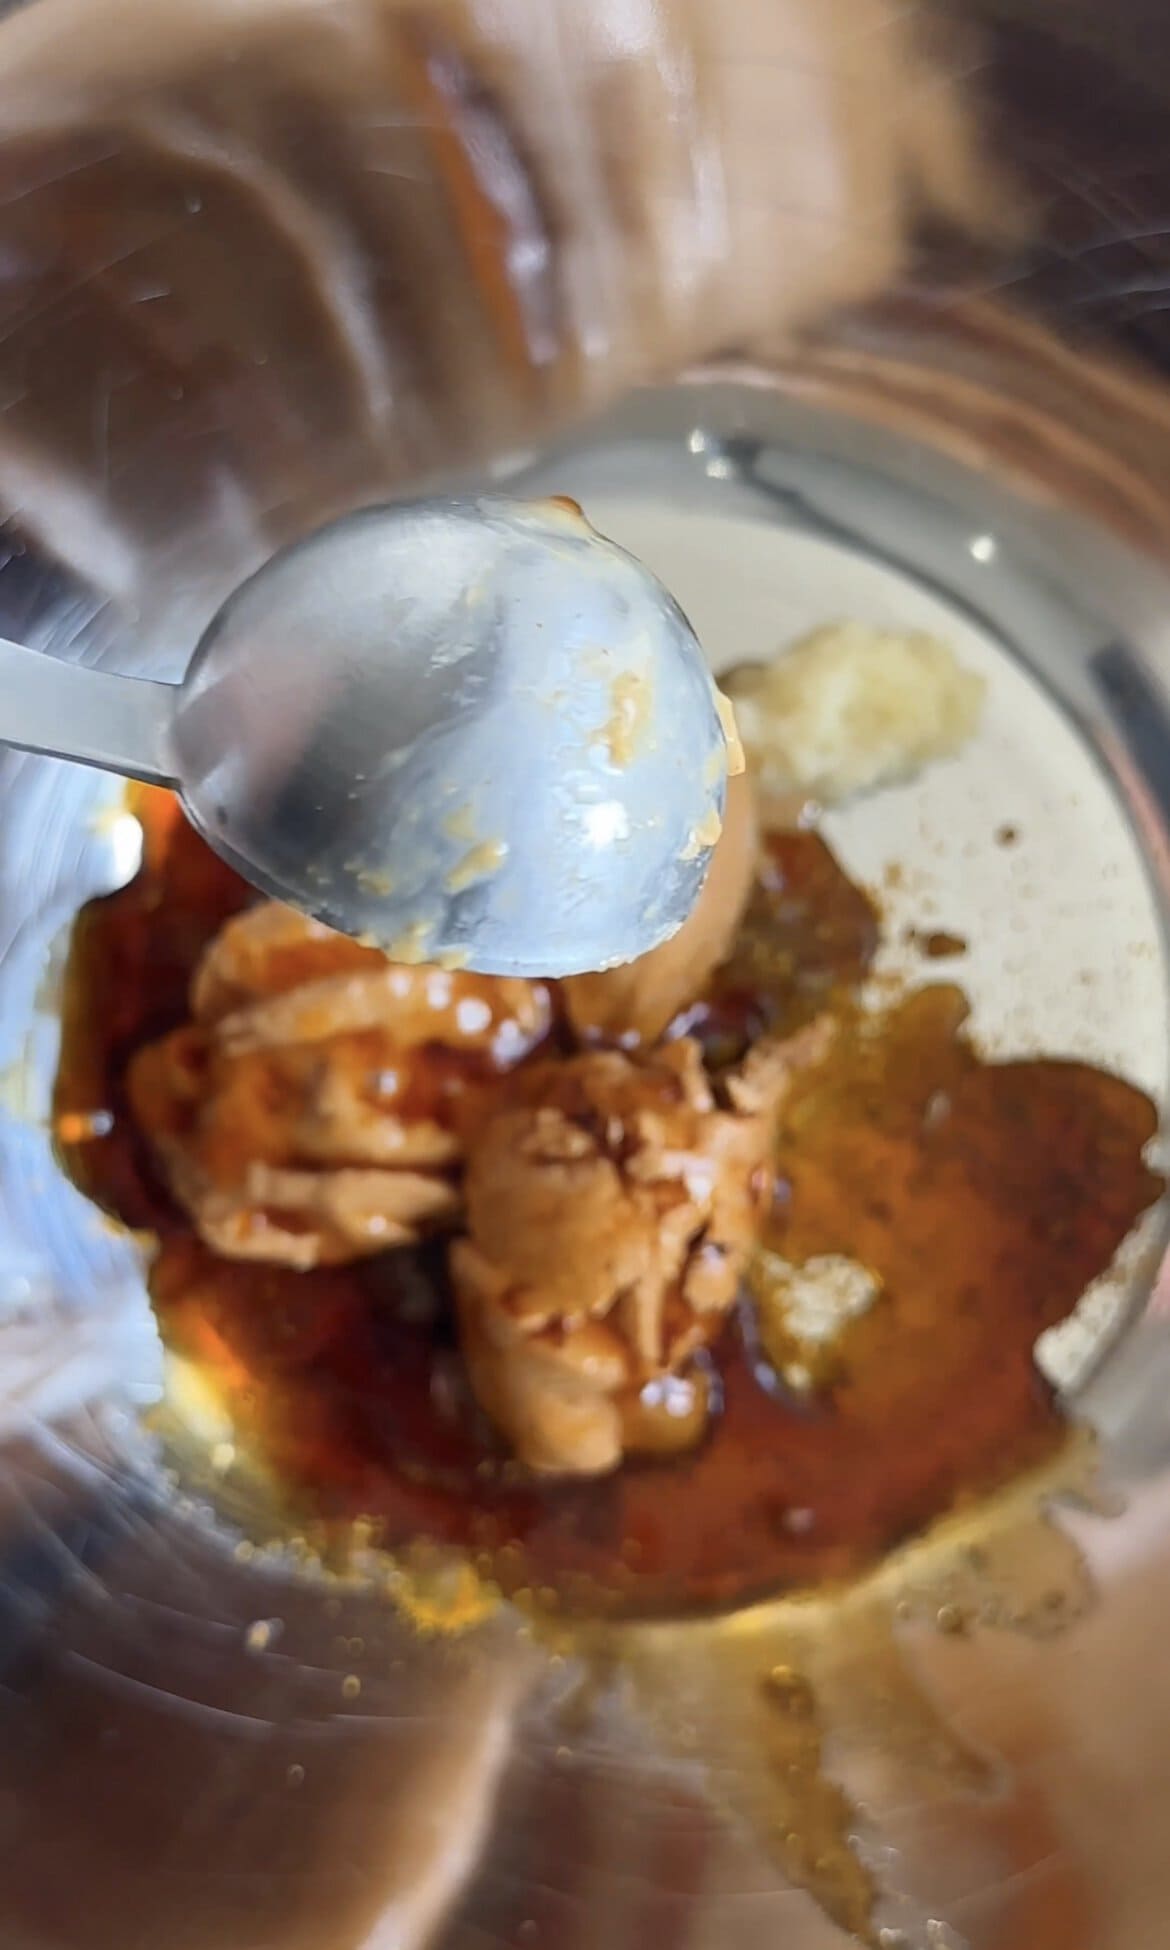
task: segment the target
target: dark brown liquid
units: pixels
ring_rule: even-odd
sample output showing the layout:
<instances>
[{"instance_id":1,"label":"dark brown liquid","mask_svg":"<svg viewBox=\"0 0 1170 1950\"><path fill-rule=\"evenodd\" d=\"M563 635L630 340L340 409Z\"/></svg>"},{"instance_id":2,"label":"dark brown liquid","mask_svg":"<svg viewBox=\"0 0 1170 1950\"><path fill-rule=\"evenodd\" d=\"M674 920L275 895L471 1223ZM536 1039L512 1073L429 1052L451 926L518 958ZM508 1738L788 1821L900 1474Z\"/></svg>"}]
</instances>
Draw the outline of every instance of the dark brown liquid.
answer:
<instances>
[{"instance_id":1,"label":"dark brown liquid","mask_svg":"<svg viewBox=\"0 0 1170 1950\"><path fill-rule=\"evenodd\" d=\"M949 931L938 929L925 930L916 928L906 930L906 939L921 955L930 960L954 959L965 954L969 945L965 937Z\"/></svg>"},{"instance_id":2,"label":"dark brown liquid","mask_svg":"<svg viewBox=\"0 0 1170 1950\"><path fill-rule=\"evenodd\" d=\"M456 1348L439 1247L306 1274L219 1260L198 1242L167 1196L126 1114L123 1075L132 1050L186 1018L188 978L205 943L251 895L206 849L164 794L144 793L136 806L148 832L144 869L129 888L87 907L74 935L57 1102L59 1143L74 1182L120 1219L161 1235L151 1285L163 1337L213 1375L243 1436L273 1467L306 1518L374 1517L387 1547L429 1537L484 1552L507 1587L551 1588L572 1603L620 1602L646 1609L731 1603L853 1572L948 1509L1049 1455L1063 1437L1060 1412L1031 1359L1036 1335L1067 1314L1160 1188L1141 1157L1157 1121L1150 1100L1119 1080L1074 1062L982 1063L962 1035L963 997L947 985L923 988L876 1021L858 1016L851 999L878 937L873 909L813 834L786 834L768 842L753 905L732 959L686 1022L718 1063L766 1027L792 1026L827 1008L840 1018L833 1056L791 1101L780 1143L785 1179L767 1243L793 1261L839 1253L863 1262L880 1284L878 1300L840 1335L820 1387L798 1397L765 1358L748 1305L713 1350L722 1403L700 1448L678 1461L630 1464L605 1480L560 1485L531 1478L505 1457L470 1399Z\"/></svg>"}]
</instances>

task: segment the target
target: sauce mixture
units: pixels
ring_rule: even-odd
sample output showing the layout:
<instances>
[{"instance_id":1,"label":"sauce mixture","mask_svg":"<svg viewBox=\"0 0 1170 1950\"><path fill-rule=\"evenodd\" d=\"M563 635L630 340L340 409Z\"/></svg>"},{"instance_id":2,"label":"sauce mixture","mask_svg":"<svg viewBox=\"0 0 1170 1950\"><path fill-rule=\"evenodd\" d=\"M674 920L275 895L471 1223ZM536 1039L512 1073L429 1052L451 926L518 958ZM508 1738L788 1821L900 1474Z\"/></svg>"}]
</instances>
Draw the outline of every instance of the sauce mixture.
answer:
<instances>
[{"instance_id":1,"label":"sauce mixture","mask_svg":"<svg viewBox=\"0 0 1170 1950\"><path fill-rule=\"evenodd\" d=\"M858 1011L855 992L878 943L877 914L812 832L773 834L763 848L758 884L730 961L674 1028L698 1036L713 1066L734 1060L763 1029L791 1030L827 1009L839 1020L829 1060L798 1084L782 1115L782 1183L764 1243L788 1263L844 1254L867 1269L877 1298L839 1332L811 1387L793 1388L760 1326L768 1311L767 1278L756 1276L761 1308L744 1301L707 1358L716 1411L701 1446L678 1459L628 1461L608 1478L562 1482L535 1477L508 1458L470 1394L458 1355L441 1245L407 1249L352 1265L303 1272L221 1259L195 1238L128 1115L124 1074L134 1051L186 1020L189 976L208 941L254 895L195 835L168 794L144 788L133 802L146 836L143 867L131 885L86 907L76 925L68 977L55 1124L64 1165L79 1188L119 1221L159 1236L149 1284L164 1342L212 1378L246 1448L271 1467L299 1521L373 1518L378 1541L391 1550L425 1538L466 1547L506 1588L551 1591L560 1603L650 1611L732 1604L854 1572L940 1515L1051 1455L1066 1434L1060 1409L1031 1358L1037 1335L1066 1316L1161 1188L1141 1156L1157 1125L1153 1104L1135 1088L1086 1065L1052 1059L985 1063L963 1036L964 998L950 985L926 985L875 1017Z\"/></svg>"}]
</instances>

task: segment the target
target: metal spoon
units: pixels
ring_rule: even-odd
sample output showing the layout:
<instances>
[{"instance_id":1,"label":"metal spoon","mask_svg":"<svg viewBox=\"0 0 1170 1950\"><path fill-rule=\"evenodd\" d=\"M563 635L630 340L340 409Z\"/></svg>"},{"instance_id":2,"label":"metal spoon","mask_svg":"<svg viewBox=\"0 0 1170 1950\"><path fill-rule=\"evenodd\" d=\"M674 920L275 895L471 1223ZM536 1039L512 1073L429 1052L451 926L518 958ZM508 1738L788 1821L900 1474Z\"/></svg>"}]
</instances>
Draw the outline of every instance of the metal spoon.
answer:
<instances>
[{"instance_id":1,"label":"metal spoon","mask_svg":"<svg viewBox=\"0 0 1170 1950\"><path fill-rule=\"evenodd\" d=\"M720 822L728 758L719 698L692 630L671 596L641 564L592 529L572 502L466 498L377 507L351 515L278 554L230 596L205 632L178 687L78 668L12 643L0 642L0 741L173 786L207 842L257 887L405 960L444 962L490 972L557 975L630 961L677 931L697 897Z\"/></svg>"}]
</instances>

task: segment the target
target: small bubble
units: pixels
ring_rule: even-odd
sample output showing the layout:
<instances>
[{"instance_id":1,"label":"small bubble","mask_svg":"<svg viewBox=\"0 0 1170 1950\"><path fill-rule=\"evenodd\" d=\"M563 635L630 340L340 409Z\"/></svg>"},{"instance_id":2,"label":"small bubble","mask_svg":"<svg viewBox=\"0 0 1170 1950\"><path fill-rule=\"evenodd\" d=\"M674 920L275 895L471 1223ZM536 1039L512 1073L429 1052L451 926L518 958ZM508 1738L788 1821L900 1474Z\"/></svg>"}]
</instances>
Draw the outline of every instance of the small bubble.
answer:
<instances>
[{"instance_id":1,"label":"small bubble","mask_svg":"<svg viewBox=\"0 0 1170 1950\"><path fill-rule=\"evenodd\" d=\"M185 194L184 201L186 210L191 214L199 214L203 208L203 198L198 192L189 191Z\"/></svg>"},{"instance_id":2,"label":"small bubble","mask_svg":"<svg viewBox=\"0 0 1170 1950\"><path fill-rule=\"evenodd\" d=\"M950 1096L945 1090L935 1090L928 1099L923 1115L923 1125L928 1130L933 1130L946 1121L951 1112L952 1104Z\"/></svg>"},{"instance_id":3,"label":"small bubble","mask_svg":"<svg viewBox=\"0 0 1170 1950\"><path fill-rule=\"evenodd\" d=\"M303 1784L305 1777L305 1770L303 1765L298 1762L288 1765L286 1777L289 1786L295 1788L299 1787Z\"/></svg>"},{"instance_id":4,"label":"small bubble","mask_svg":"<svg viewBox=\"0 0 1170 1950\"><path fill-rule=\"evenodd\" d=\"M812 1691L807 1681L799 1671L787 1664L777 1664L767 1675L764 1684L769 1699L786 1713L798 1717L811 1717L814 1706Z\"/></svg>"},{"instance_id":5,"label":"small bubble","mask_svg":"<svg viewBox=\"0 0 1170 1950\"><path fill-rule=\"evenodd\" d=\"M936 1613L935 1622L938 1630L944 1634L953 1635L965 1632L967 1620L961 1609L955 1604L948 1603L941 1605Z\"/></svg>"},{"instance_id":6,"label":"small bubble","mask_svg":"<svg viewBox=\"0 0 1170 1950\"><path fill-rule=\"evenodd\" d=\"M356 1674L347 1674L342 1682L341 1690L343 1698L350 1700L356 1699L361 1694L361 1680Z\"/></svg>"},{"instance_id":7,"label":"small bubble","mask_svg":"<svg viewBox=\"0 0 1170 1950\"><path fill-rule=\"evenodd\" d=\"M799 1506L789 1506L783 1513L781 1520L782 1528L790 1534L798 1536L807 1534L813 1529L815 1522L815 1512L810 1508Z\"/></svg>"},{"instance_id":8,"label":"small bubble","mask_svg":"<svg viewBox=\"0 0 1170 1950\"><path fill-rule=\"evenodd\" d=\"M263 1652L276 1641L282 1629L282 1622L278 1619L257 1619L249 1624L244 1635L244 1640L247 1651L255 1653Z\"/></svg>"}]
</instances>

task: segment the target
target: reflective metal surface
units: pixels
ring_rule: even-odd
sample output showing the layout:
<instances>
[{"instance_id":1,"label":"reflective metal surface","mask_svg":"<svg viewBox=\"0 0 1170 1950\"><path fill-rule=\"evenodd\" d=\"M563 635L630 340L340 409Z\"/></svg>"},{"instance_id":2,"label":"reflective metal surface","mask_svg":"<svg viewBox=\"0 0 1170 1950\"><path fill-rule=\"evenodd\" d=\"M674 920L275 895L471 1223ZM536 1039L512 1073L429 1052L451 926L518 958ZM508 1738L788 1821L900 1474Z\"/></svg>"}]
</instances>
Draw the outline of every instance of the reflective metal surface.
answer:
<instances>
[{"instance_id":1,"label":"reflective metal surface","mask_svg":"<svg viewBox=\"0 0 1170 1950\"><path fill-rule=\"evenodd\" d=\"M8 1896L34 1943L113 1943L130 1916L145 1942L192 1941L414 1942L403 1915L444 1909L474 1869L450 1944L539 1942L564 1929L581 1945L637 1933L663 1905L684 1943L765 1942L783 1914L800 1944L841 1940L805 1897L787 1894L757 1832L722 1817L704 1789L703 1754L684 1764L613 1690L577 1719L563 1707L584 1676L517 1637L506 1619L451 1641L421 1640L384 1594L320 1583L246 1547L258 1513L224 1506L187 1443L169 1451L189 1499L178 1501L135 1414L158 1395L162 1376L132 1244L112 1239L56 1173L35 1117L52 1069L52 982L34 1014L40 1048L9 1074L26 1099L4 1157L14 1234L22 1228L29 1397L38 1418L7 1451L20 1539L7 1586L13 1620L48 1607L50 1663L26 1628L10 1682L46 1733L33 1760L16 1744L5 1762L19 1811ZM1067 513L1039 515L921 449L865 435L852 420L801 412L756 378L667 391L623 412L586 447L550 460L547 471L633 531L645 554L666 546L717 654L748 648L829 600L943 603L951 632L967 626L1009 670L1020 653L1076 714L1064 781L1057 720L1031 719L1025 691L1008 708L1008 779L991 746L991 796L952 804L954 880L937 890L984 937L987 968L967 976L986 1037L1003 1049L1057 1046L1113 1063L1160 1089L1166 1073L1166 971L1136 827L1152 783L1133 772L1102 666L1146 667L1145 624L1162 603L1161 575ZM25 761L11 782L10 871L30 860L20 809L41 823L38 878L25 892L30 965L80 891L133 867L133 835L100 778ZM1150 1398L1163 1396L1170 1348L1153 1313L1138 1321L1161 1231L1154 1229L1120 1284L1059 1335L1046 1357L1056 1378L1094 1393L1100 1417L1149 1438L1164 1418L1134 1411L1129 1348L1143 1341L1141 1376ZM969 1929L970 1895L945 1900L899 1810L907 1786L891 1747L889 1780L867 1790L867 1822L882 1857L891 1915L917 1944L931 1918L955 1932L934 1942L998 1945L1000 1925ZM973 895L971 847L994 823L982 806L1011 810L1053 856L1022 852L1044 890L1022 972L1035 1012L1025 1017L993 931L1001 895ZM80 1832L102 1808L89 1859L93 1899L63 1916L49 1912L37 1836L60 1836L61 1768L74 1783ZM918 1782L931 1821L949 1824L956 1869L984 1817L952 1758ZM1007 799L1031 738L1043 771L1038 797ZM1055 588L1043 566L1058 538L1075 538L1078 568ZM165 1873L143 1865L123 1884L140 1835L166 1837ZM640 1845L662 1863L645 1892L626 1853L635 1812ZM911 809L886 840L894 855L923 861ZM154 1742L167 1751L172 1799L151 1792ZM1077 977L1094 968L1120 1010L1112 1020ZM875 824L866 812L836 836L849 859ZM337 1892L337 1850L353 1868L357 1921ZM197 1452L225 1438L188 1403ZM1131 594L1125 610L1102 607L1107 571ZM852 1688L878 1655L856 1634ZM1110 1525L1093 1521L1087 1549L1108 1556ZM60 1391L61 1420L46 1421L39 1388ZM931 1670L941 1656L926 1638L914 1655ZM1113 782L1096 786L1083 739ZM288 1821L298 1836L296 1875L287 1865ZM1078 864L1104 845L1088 888ZM1009 1826L995 1850L1025 1846ZM49 803L29 788L53 777ZM799 565L827 549L824 571ZM396 1768L407 1725L414 1745ZM182 1893L200 1875L198 1904Z\"/></svg>"},{"instance_id":2,"label":"reflective metal surface","mask_svg":"<svg viewBox=\"0 0 1170 1950\"><path fill-rule=\"evenodd\" d=\"M722 812L728 753L709 672L690 625L666 590L629 555L601 539L573 509L478 497L394 505L361 513L291 547L242 586L204 634L180 691L171 740L184 799L202 833L256 884L407 960L443 961L491 972L555 976L635 958L675 932L695 902ZM679 766L680 751L695 754L694 769Z\"/></svg>"},{"instance_id":3,"label":"reflective metal surface","mask_svg":"<svg viewBox=\"0 0 1170 1950\"><path fill-rule=\"evenodd\" d=\"M728 748L707 666L690 625L666 590L631 557L597 534L574 508L480 496L395 504L356 512L281 551L225 601L201 637L179 686L71 668L25 647L0 640L1 735L7 743L174 786L207 841L257 887L408 961L445 962L491 972L554 977L637 959L674 933L694 906L722 815Z\"/></svg>"},{"instance_id":4,"label":"reflective metal surface","mask_svg":"<svg viewBox=\"0 0 1170 1950\"><path fill-rule=\"evenodd\" d=\"M306 9L282 36L270 8L205 29L179 11L153 42L131 9L43 29L52 0L15 13L3 117L2 486L13 515L0 587L0 628L91 662L128 640L167 678L231 584L280 539L475 448L500 455L654 365L749 343L751 368L637 401L597 435L628 504L668 465L672 509L695 514L694 575L751 615L750 582L726 535L741 524L835 549L949 608L1011 665L1020 656L1084 762L1047 831L1081 897L1023 903L1061 934L1028 1037L1058 1019L1113 1061L1165 1076L1163 912L1168 874L1170 417L1163 381L1165 20L1144 4L1109 20L1088 5L991 6L965 60L941 31L940 93L906 81L899 34L822 7L812 51L780 9L750 9L740 53L688 40L670 6L623 38L616 6L557 16L579 59L557 94L537 84L557 63L532 14L474 19L467 39L415 26L413 96L394 93L397 53L374 8ZM260 1555L214 1506L181 1446L163 1455L142 1422L163 1385L134 1242L110 1234L56 1172L45 1127L62 933L80 899L133 870L136 830L98 780L49 763L6 758L0 768L0 1229L0 1935L17 1950L342 1950L436 1942L445 1950L630 1950L651 1940L695 1950L837 1950L846 1937L782 1872L752 1818L748 1727L730 1711L707 1745L630 1671L599 1687L501 1620L454 1639L408 1627L387 1595ZM929 1704L895 1737L880 1702L903 1678L852 1618L832 1643L839 1702L832 1764L854 1797L863 1849L885 1893L883 1950L1150 1950L1164 1935L1170 1698L1161 1624L1170 1595L1170 1332L1155 1229L1127 1278L1051 1356L1052 1369L1105 1434L1125 1508L1063 1517L1097 1585L1093 1608L1059 1636L904 1628L900 1653ZM1025 183L1032 239L972 257L953 237L916 283L887 228L889 174L954 87L974 100L985 162ZM503 331L467 254L437 244L447 212L407 124L443 118L493 175L519 296ZM828 122L843 128L841 229L867 252L797 249L810 194L821 240L834 211L815 169L794 183L791 151ZM902 288L800 346L771 328L902 276ZM376 240L434 299L363 276ZM557 486L589 494L591 464L575 449L552 467ZM969 213L968 178L938 166L934 202ZM658 1648L676 1702L694 1677L677 1638ZM696 539L717 506L723 523L705 558ZM721 257L719 209L726 192L735 239ZM183 39L185 80L166 81Z\"/></svg>"}]
</instances>

